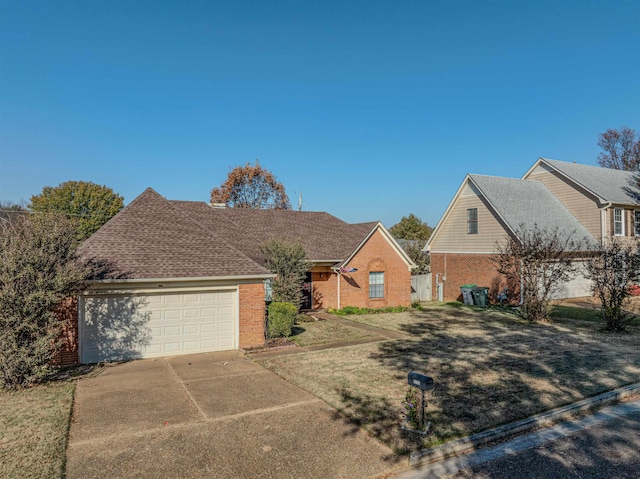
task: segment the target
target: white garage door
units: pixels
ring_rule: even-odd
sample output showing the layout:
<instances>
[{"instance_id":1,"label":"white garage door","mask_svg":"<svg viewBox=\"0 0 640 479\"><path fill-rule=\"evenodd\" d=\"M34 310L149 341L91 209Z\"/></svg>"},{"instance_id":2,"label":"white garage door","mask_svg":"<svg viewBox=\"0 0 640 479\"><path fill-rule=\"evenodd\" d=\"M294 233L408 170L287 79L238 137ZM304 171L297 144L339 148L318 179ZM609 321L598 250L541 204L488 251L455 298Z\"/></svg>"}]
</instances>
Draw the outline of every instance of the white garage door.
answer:
<instances>
[{"instance_id":1,"label":"white garage door","mask_svg":"<svg viewBox=\"0 0 640 479\"><path fill-rule=\"evenodd\" d=\"M552 296L553 299L561 299L591 296L592 294L591 290L592 282L586 276L586 272L583 265L579 263L577 270L577 274L575 278L559 286Z\"/></svg>"},{"instance_id":2,"label":"white garage door","mask_svg":"<svg viewBox=\"0 0 640 479\"><path fill-rule=\"evenodd\" d=\"M81 297L79 330L81 362L88 363L101 361L164 356L235 349L238 324L235 290L144 295L118 295Z\"/></svg>"}]
</instances>

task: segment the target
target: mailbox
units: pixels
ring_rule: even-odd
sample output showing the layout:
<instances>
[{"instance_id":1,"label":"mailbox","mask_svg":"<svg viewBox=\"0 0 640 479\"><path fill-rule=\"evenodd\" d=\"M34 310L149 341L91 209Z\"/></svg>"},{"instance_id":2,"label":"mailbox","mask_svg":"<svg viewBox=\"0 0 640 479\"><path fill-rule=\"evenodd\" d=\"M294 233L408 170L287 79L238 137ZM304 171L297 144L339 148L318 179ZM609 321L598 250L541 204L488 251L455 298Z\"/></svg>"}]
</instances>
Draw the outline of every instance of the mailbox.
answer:
<instances>
[{"instance_id":1,"label":"mailbox","mask_svg":"<svg viewBox=\"0 0 640 479\"><path fill-rule=\"evenodd\" d=\"M423 391L430 390L434 388L434 382L433 378L417 372L411 371L408 375L408 384L419 389Z\"/></svg>"}]
</instances>

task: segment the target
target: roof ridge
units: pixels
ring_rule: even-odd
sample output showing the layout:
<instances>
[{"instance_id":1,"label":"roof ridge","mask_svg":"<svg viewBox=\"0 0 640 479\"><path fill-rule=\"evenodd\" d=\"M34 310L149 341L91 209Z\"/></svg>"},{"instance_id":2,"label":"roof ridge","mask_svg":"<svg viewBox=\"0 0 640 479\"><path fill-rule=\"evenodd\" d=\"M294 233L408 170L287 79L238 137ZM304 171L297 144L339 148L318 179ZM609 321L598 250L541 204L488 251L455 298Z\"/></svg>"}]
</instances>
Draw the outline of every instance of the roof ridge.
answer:
<instances>
[{"instance_id":1,"label":"roof ridge","mask_svg":"<svg viewBox=\"0 0 640 479\"><path fill-rule=\"evenodd\" d=\"M97 233L102 229L111 223L116 218L135 204L148 194L152 194L157 196L165 201L169 201L161 195L151 187L147 187L144 191L134 198L130 203L125 206L113 216L88 238L82 242L78 249L79 250L89 246L95 241L94 239Z\"/></svg>"}]
</instances>

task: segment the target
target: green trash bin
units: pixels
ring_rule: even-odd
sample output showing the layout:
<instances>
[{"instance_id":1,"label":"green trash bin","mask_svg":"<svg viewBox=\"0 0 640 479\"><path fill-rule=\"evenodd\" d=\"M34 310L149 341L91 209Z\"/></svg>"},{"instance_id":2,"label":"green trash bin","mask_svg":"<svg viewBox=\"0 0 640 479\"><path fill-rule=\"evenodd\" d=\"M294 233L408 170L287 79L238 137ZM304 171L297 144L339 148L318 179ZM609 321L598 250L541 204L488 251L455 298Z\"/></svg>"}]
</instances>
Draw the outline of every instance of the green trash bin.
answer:
<instances>
[{"instance_id":1,"label":"green trash bin","mask_svg":"<svg viewBox=\"0 0 640 479\"><path fill-rule=\"evenodd\" d=\"M489 303L488 293L489 291L489 287L475 287L472 291L473 301L476 306L483 307L487 307Z\"/></svg>"},{"instance_id":2,"label":"green trash bin","mask_svg":"<svg viewBox=\"0 0 640 479\"><path fill-rule=\"evenodd\" d=\"M474 284L465 284L460 287L461 292L463 299L463 303L466 305L472 305L474 304L473 295L473 289L478 285Z\"/></svg>"}]
</instances>

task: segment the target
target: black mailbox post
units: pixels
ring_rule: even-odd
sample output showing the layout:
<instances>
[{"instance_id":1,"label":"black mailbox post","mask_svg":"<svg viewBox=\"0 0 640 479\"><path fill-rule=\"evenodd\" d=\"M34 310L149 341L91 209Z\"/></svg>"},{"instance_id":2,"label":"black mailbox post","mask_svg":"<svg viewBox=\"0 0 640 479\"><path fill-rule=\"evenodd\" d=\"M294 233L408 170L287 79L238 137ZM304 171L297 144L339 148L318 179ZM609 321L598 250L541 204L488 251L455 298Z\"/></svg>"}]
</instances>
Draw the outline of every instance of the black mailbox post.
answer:
<instances>
[{"instance_id":1,"label":"black mailbox post","mask_svg":"<svg viewBox=\"0 0 640 479\"><path fill-rule=\"evenodd\" d=\"M433 378L421 373L413 371L408 373L408 384L421 390L421 408L422 406L421 415L422 420L421 422L424 426L425 422L425 391L434 389L435 386ZM429 422L425 430L429 429L430 424Z\"/></svg>"}]
</instances>

